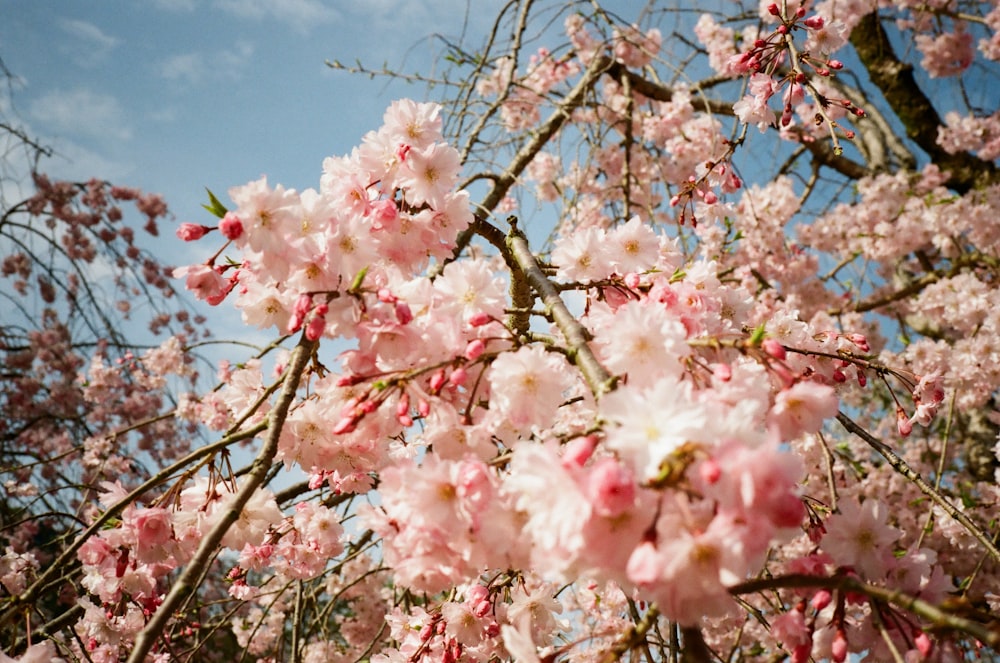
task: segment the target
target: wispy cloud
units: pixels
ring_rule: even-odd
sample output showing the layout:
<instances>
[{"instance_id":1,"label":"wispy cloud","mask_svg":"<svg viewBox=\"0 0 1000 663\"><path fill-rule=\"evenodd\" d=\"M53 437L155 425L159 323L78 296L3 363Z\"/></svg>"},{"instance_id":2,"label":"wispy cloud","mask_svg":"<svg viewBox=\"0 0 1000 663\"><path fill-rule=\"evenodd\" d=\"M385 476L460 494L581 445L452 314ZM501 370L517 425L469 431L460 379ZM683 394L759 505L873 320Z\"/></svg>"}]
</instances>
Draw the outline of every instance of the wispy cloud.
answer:
<instances>
[{"instance_id":1,"label":"wispy cloud","mask_svg":"<svg viewBox=\"0 0 1000 663\"><path fill-rule=\"evenodd\" d=\"M184 80L191 83L199 83L206 75L208 70L201 53L186 53L172 56L162 61L159 67L160 75L169 80Z\"/></svg>"},{"instance_id":2,"label":"wispy cloud","mask_svg":"<svg viewBox=\"0 0 1000 663\"><path fill-rule=\"evenodd\" d=\"M40 130L48 134L58 133L68 137L85 137L106 140L129 140L132 135L132 130L124 109L115 97L85 88L78 88L71 90L52 90L34 99L28 105L28 114Z\"/></svg>"},{"instance_id":3,"label":"wispy cloud","mask_svg":"<svg viewBox=\"0 0 1000 663\"><path fill-rule=\"evenodd\" d=\"M254 46L248 42L236 42L231 49L209 53L192 52L173 55L161 61L158 67L160 75L167 80L181 81L191 84L198 84L213 78L220 79L239 80L244 76L254 52Z\"/></svg>"},{"instance_id":4,"label":"wispy cloud","mask_svg":"<svg viewBox=\"0 0 1000 663\"><path fill-rule=\"evenodd\" d=\"M84 20L63 18L58 21L59 28L73 39L69 43L62 44L71 54L78 63L89 67L103 61L106 57L120 42L117 38L107 34L97 26Z\"/></svg>"},{"instance_id":5,"label":"wispy cloud","mask_svg":"<svg viewBox=\"0 0 1000 663\"><path fill-rule=\"evenodd\" d=\"M216 0L216 6L225 11L243 18L258 20L268 19L284 23L299 31L304 33L321 24L327 24L340 18L340 13L322 0L285 0L280 3L269 0Z\"/></svg>"}]
</instances>

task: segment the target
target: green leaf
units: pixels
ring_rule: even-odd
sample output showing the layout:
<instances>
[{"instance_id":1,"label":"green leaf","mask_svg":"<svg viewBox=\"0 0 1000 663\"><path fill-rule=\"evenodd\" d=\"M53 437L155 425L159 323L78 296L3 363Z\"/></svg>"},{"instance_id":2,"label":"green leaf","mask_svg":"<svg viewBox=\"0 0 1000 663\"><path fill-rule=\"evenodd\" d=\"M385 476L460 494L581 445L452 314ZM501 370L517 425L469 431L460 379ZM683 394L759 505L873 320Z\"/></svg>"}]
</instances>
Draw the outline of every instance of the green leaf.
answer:
<instances>
[{"instance_id":1,"label":"green leaf","mask_svg":"<svg viewBox=\"0 0 1000 663\"><path fill-rule=\"evenodd\" d=\"M201 206L219 219L223 218L228 211L226 207L221 203L211 190L206 187L206 192L208 193L210 204Z\"/></svg>"},{"instance_id":2,"label":"green leaf","mask_svg":"<svg viewBox=\"0 0 1000 663\"><path fill-rule=\"evenodd\" d=\"M750 344L754 346L760 345L766 334L765 324L763 323L754 329L750 338Z\"/></svg>"},{"instance_id":3,"label":"green leaf","mask_svg":"<svg viewBox=\"0 0 1000 663\"><path fill-rule=\"evenodd\" d=\"M356 275L348 292L355 293L359 292L364 280L368 270L368 266L366 266Z\"/></svg>"}]
</instances>

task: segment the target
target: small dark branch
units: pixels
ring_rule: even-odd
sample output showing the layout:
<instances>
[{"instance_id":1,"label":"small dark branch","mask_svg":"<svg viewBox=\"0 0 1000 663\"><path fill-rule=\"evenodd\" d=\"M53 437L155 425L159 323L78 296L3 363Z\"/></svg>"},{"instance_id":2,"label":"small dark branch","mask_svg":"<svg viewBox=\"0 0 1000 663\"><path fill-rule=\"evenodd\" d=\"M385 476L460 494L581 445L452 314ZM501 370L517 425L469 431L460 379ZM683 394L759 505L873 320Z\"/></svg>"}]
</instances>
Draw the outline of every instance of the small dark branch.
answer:
<instances>
[{"instance_id":1,"label":"small dark branch","mask_svg":"<svg viewBox=\"0 0 1000 663\"><path fill-rule=\"evenodd\" d=\"M869 74L873 83L879 88L886 101L905 127L907 134L942 170L950 173L949 187L961 193L1000 181L1000 173L994 164L979 159L967 153L949 154L937 144L938 130L942 123L936 110L915 79L912 65L903 62L897 57L876 11L865 16L851 33L850 41Z\"/></svg>"},{"instance_id":2,"label":"small dark branch","mask_svg":"<svg viewBox=\"0 0 1000 663\"><path fill-rule=\"evenodd\" d=\"M851 179L856 180L874 174L874 171L864 165L843 156L835 154L833 147L825 140L812 140L800 142L811 154L815 162L830 168Z\"/></svg>"},{"instance_id":3,"label":"small dark branch","mask_svg":"<svg viewBox=\"0 0 1000 663\"><path fill-rule=\"evenodd\" d=\"M608 70L609 75L623 85L626 78L632 91L652 100L664 102L669 102L673 100L673 91L670 87L650 80L637 73L630 71L623 65L615 62ZM697 109L714 114L726 116L735 116L732 102L711 100L701 95L692 95L691 103ZM704 86L694 86L695 90Z\"/></svg>"},{"instance_id":4,"label":"small dark branch","mask_svg":"<svg viewBox=\"0 0 1000 663\"><path fill-rule=\"evenodd\" d=\"M572 117L572 112L582 104L586 95L611 65L611 60L605 56L599 56L593 60L583 76L548 118L537 130L531 140L519 150L505 171L494 179L494 185L477 207L476 214L486 216L490 214L503 199L524 170L555 134ZM458 235L453 255L457 256L465 249L475 232L471 226Z\"/></svg>"},{"instance_id":5,"label":"small dark branch","mask_svg":"<svg viewBox=\"0 0 1000 663\"><path fill-rule=\"evenodd\" d=\"M696 626L681 627L682 640L683 644L682 663L712 663L714 658L712 653L705 641L700 628Z\"/></svg>"},{"instance_id":6,"label":"small dark branch","mask_svg":"<svg viewBox=\"0 0 1000 663\"><path fill-rule=\"evenodd\" d=\"M858 436L884 457L889 464L899 473L913 483L936 504L951 517L961 524L983 545L994 560L1000 563L1000 552L990 537L962 511L955 506L929 484L901 458L890 448L852 420L843 413L839 411L837 419L847 431Z\"/></svg>"},{"instance_id":7,"label":"small dark branch","mask_svg":"<svg viewBox=\"0 0 1000 663\"><path fill-rule=\"evenodd\" d=\"M794 589L823 588L861 594L881 602L895 606L927 620L937 627L965 633L991 647L1000 646L1000 631L977 621L960 617L930 603L897 590L868 584L853 576L841 575L830 577L799 574L783 575L750 580L728 588L729 593L735 596L745 595L785 588Z\"/></svg>"},{"instance_id":8,"label":"small dark branch","mask_svg":"<svg viewBox=\"0 0 1000 663\"><path fill-rule=\"evenodd\" d=\"M635 625L628 628L618 637L608 650L604 651L599 659L600 663L614 663L620 660L625 654L634 649L641 648L646 648L646 636L655 625L659 617L659 612L655 605L651 605L644 616Z\"/></svg>"}]
</instances>

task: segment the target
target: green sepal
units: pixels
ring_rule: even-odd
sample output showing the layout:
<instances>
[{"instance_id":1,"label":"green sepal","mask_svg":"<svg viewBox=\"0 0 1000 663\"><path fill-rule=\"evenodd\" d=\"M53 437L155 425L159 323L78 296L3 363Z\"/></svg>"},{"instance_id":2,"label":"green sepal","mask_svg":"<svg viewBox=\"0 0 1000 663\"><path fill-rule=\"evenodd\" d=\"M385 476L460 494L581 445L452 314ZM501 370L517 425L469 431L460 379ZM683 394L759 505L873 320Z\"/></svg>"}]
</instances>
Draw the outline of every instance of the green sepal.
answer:
<instances>
[{"instance_id":1,"label":"green sepal","mask_svg":"<svg viewBox=\"0 0 1000 663\"><path fill-rule=\"evenodd\" d=\"M754 329L749 340L749 344L752 346L758 346L762 341L766 335L765 325L763 323Z\"/></svg>"},{"instance_id":2,"label":"green sepal","mask_svg":"<svg viewBox=\"0 0 1000 663\"><path fill-rule=\"evenodd\" d=\"M221 203L211 190L206 187L206 192L208 193L210 204L201 206L210 213L218 218L223 218L228 211L226 207Z\"/></svg>"},{"instance_id":3,"label":"green sepal","mask_svg":"<svg viewBox=\"0 0 1000 663\"><path fill-rule=\"evenodd\" d=\"M355 293L359 292L363 283L365 277L369 268L370 267L366 266L356 275L348 292Z\"/></svg>"}]
</instances>

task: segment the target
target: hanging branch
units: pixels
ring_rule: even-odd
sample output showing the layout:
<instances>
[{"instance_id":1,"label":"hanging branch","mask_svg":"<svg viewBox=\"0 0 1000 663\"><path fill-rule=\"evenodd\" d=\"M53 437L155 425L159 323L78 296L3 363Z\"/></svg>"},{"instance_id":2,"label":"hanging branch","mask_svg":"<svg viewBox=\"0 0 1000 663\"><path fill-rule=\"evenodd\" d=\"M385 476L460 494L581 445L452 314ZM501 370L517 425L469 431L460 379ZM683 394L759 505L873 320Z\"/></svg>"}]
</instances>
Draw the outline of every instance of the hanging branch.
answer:
<instances>
[{"instance_id":1,"label":"hanging branch","mask_svg":"<svg viewBox=\"0 0 1000 663\"><path fill-rule=\"evenodd\" d=\"M862 439L883 456L895 470L912 482L926 495L949 515L961 524L984 546L995 561L1000 562L1000 552L987 534L977 525L929 484L886 445L873 436L847 416L843 412L839 412L836 419L849 431Z\"/></svg>"},{"instance_id":2,"label":"hanging branch","mask_svg":"<svg viewBox=\"0 0 1000 663\"><path fill-rule=\"evenodd\" d=\"M265 441L244 484L235 495L230 507L202 540L195 554L158 609L136 639L135 646L128 659L128 663L141 663L173 615L174 611L187 596L198 588L194 581L216 553L219 544L232 525L237 521L244 507L257 489L261 486L277 452L278 442L287 415L296 394L301 376L317 345L316 341L308 341L303 335L293 353L287 367L283 387L271 416Z\"/></svg>"}]
</instances>

